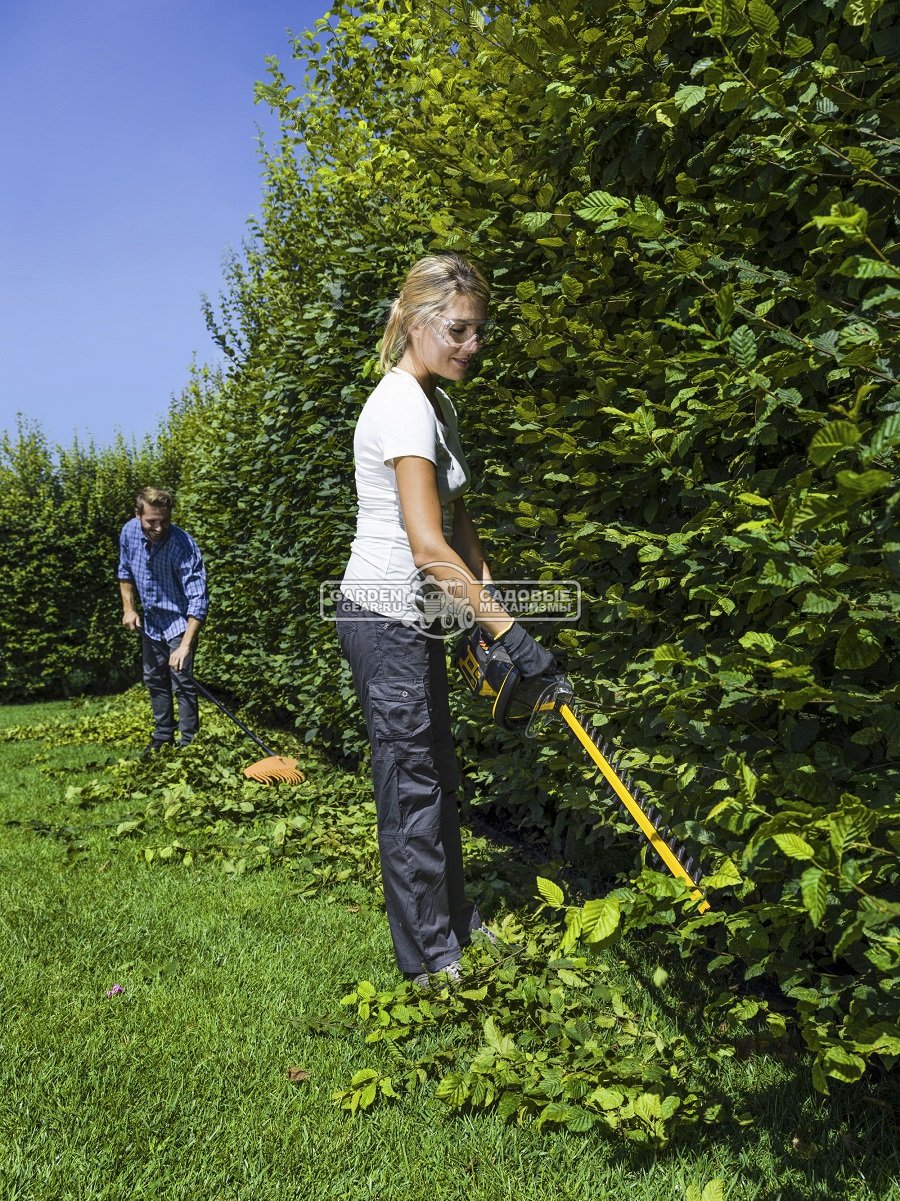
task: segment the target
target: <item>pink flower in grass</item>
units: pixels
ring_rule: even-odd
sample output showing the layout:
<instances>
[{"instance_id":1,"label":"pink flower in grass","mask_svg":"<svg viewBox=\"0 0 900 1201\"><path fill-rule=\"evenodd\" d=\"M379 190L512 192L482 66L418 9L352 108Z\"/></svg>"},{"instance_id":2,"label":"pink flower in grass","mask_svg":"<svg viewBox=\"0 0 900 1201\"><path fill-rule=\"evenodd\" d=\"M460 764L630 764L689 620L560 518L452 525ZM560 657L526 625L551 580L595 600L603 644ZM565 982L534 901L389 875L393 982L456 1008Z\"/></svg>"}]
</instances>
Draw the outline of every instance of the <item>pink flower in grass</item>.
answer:
<instances>
[{"instance_id":1,"label":"pink flower in grass","mask_svg":"<svg viewBox=\"0 0 900 1201\"><path fill-rule=\"evenodd\" d=\"M106 991L106 997L111 998L117 995L123 994L125 991L124 987L117 983L115 983L112 987Z\"/></svg>"}]
</instances>

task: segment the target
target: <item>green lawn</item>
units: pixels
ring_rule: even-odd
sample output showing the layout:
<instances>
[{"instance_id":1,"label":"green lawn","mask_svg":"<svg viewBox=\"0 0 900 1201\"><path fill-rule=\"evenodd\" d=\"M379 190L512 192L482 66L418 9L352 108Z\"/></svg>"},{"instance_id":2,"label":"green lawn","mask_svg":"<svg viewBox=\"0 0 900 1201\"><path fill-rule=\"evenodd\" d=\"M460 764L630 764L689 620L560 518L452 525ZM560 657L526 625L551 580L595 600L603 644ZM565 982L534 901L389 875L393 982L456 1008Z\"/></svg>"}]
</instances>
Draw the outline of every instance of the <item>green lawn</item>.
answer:
<instances>
[{"instance_id":1,"label":"green lawn","mask_svg":"<svg viewBox=\"0 0 900 1201\"><path fill-rule=\"evenodd\" d=\"M313 891L284 866L244 873L226 872L221 862L147 863L151 833L115 837L117 822L135 811L132 796L92 807L66 789L97 775L112 746L70 745L55 735L0 744L0 939L4 948L0 1042L0 1197L5 1201L74 1201L326 1199L564 1201L679 1201L718 1178L726 1201L899 1198L896 1091L889 1081L823 1098L812 1092L805 1067L760 1056L730 1066L722 1086L754 1117L750 1125L723 1124L655 1157L606 1137L507 1124L496 1113L458 1114L433 1097L427 1088L363 1115L349 1116L331 1097L374 1058L360 1033L328 1038L308 1032L307 1018L340 1015L339 998L360 977L387 988L394 980L390 940L376 889L352 880ZM0 729L100 709L94 706L50 705L0 708ZM302 1069L307 1078L292 1084L288 1069Z\"/></svg>"}]
</instances>

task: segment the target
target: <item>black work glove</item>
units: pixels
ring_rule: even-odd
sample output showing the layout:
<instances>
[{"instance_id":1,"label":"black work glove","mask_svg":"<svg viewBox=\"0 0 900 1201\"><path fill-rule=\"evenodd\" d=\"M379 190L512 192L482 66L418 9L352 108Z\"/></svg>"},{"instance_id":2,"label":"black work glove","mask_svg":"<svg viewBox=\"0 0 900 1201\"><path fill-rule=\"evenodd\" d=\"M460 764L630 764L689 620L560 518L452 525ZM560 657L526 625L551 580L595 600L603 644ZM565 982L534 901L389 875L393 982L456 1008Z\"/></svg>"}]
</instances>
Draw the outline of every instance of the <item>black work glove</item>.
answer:
<instances>
[{"instance_id":1,"label":"black work glove","mask_svg":"<svg viewBox=\"0 0 900 1201\"><path fill-rule=\"evenodd\" d=\"M555 656L535 640L517 621L496 640L504 648L523 679L544 675L554 675L559 673L560 667Z\"/></svg>"}]
</instances>

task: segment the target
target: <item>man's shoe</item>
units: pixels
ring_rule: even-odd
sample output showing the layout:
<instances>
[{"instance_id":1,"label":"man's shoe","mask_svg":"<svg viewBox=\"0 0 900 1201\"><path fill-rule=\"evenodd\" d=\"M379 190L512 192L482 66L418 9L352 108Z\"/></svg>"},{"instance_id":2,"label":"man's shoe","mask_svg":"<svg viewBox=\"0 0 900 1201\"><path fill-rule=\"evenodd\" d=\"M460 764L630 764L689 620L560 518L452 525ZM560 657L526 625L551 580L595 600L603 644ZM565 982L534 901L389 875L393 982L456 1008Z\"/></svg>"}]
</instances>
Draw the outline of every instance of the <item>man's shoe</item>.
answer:
<instances>
[{"instance_id":1,"label":"man's shoe","mask_svg":"<svg viewBox=\"0 0 900 1201\"><path fill-rule=\"evenodd\" d=\"M165 746L169 746L173 744L173 739L159 739L153 738L143 749L141 753L141 758L150 758L154 753L159 751Z\"/></svg>"}]
</instances>

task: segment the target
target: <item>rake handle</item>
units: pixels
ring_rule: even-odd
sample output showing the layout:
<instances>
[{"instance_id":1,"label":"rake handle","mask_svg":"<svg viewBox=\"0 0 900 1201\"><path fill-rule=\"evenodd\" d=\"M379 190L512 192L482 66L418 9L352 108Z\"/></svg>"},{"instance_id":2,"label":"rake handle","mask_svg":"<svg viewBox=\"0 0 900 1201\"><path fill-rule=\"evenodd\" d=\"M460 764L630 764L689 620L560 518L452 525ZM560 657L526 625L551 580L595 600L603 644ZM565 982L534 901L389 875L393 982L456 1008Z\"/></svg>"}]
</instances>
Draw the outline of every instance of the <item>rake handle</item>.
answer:
<instances>
[{"instance_id":1,"label":"rake handle","mask_svg":"<svg viewBox=\"0 0 900 1201\"><path fill-rule=\"evenodd\" d=\"M191 676L192 680L201 693L228 717L269 757L274 757L274 752L215 696L196 676Z\"/></svg>"}]
</instances>

